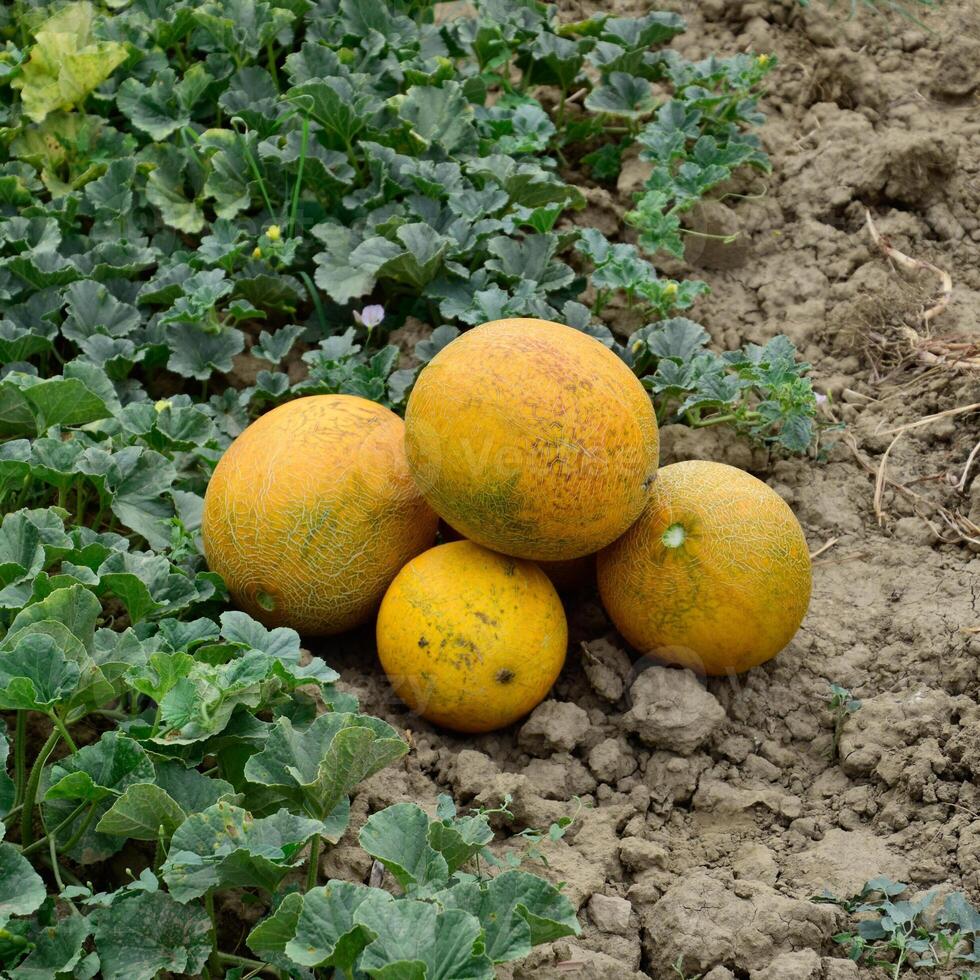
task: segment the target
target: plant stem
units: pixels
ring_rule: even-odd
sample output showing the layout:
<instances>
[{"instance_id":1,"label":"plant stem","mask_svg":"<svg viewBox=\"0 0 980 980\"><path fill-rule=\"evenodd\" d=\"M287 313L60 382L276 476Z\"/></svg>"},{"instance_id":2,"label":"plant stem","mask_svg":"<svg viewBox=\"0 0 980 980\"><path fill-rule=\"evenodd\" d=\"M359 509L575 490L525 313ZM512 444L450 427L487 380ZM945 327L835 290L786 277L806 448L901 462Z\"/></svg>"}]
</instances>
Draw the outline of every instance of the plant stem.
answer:
<instances>
[{"instance_id":1,"label":"plant stem","mask_svg":"<svg viewBox=\"0 0 980 980\"><path fill-rule=\"evenodd\" d=\"M323 337L328 336L328 326L325 312L319 295L312 280L306 271L300 270L297 274L306 287L315 308L321 331Z\"/></svg>"},{"instance_id":2,"label":"plant stem","mask_svg":"<svg viewBox=\"0 0 980 980\"><path fill-rule=\"evenodd\" d=\"M288 234L290 238L294 237L296 218L303 178L304 168L308 145L309 131L309 116L304 114L302 126L300 155L296 179L293 190L288 229Z\"/></svg>"},{"instance_id":3,"label":"plant stem","mask_svg":"<svg viewBox=\"0 0 980 980\"><path fill-rule=\"evenodd\" d=\"M64 891L64 884L61 877L60 868L57 857L57 852L55 839L52 835L48 837L49 853L51 861L52 872L58 887L59 893Z\"/></svg>"},{"instance_id":4,"label":"plant stem","mask_svg":"<svg viewBox=\"0 0 980 980\"><path fill-rule=\"evenodd\" d=\"M215 954L216 960L223 964L230 966L237 966L271 973L277 977L281 976L280 971L276 968L266 963L257 960L226 953L219 952Z\"/></svg>"},{"instance_id":5,"label":"plant stem","mask_svg":"<svg viewBox=\"0 0 980 980\"><path fill-rule=\"evenodd\" d=\"M73 753L77 752L78 748L67 729L64 723L55 710L52 710L49 715L56 729L64 739Z\"/></svg>"},{"instance_id":6,"label":"plant stem","mask_svg":"<svg viewBox=\"0 0 980 980\"><path fill-rule=\"evenodd\" d=\"M154 869L157 873L166 859L166 852L162 834L158 832L155 849L154 860Z\"/></svg>"},{"instance_id":7,"label":"plant stem","mask_svg":"<svg viewBox=\"0 0 980 980\"><path fill-rule=\"evenodd\" d=\"M270 38L266 46L266 50L268 69L278 93L280 88L277 65L275 56L274 41Z\"/></svg>"},{"instance_id":8,"label":"plant stem","mask_svg":"<svg viewBox=\"0 0 980 980\"><path fill-rule=\"evenodd\" d=\"M33 821L35 800L40 779L45 763L61 737L61 733L55 728L39 751L31 770L26 787L23 804L24 808L21 815L21 847L31 844L33 837Z\"/></svg>"},{"instance_id":9,"label":"plant stem","mask_svg":"<svg viewBox=\"0 0 980 980\"><path fill-rule=\"evenodd\" d=\"M322 839L320 835L316 835L311 843L308 868L307 881L307 891L311 890L316 887L319 869L319 862Z\"/></svg>"},{"instance_id":10,"label":"plant stem","mask_svg":"<svg viewBox=\"0 0 980 980\"><path fill-rule=\"evenodd\" d=\"M15 758L15 805L23 802L26 773L26 728L27 714L26 710L17 710L16 715L14 752Z\"/></svg>"},{"instance_id":11,"label":"plant stem","mask_svg":"<svg viewBox=\"0 0 980 980\"><path fill-rule=\"evenodd\" d=\"M48 831L43 837L26 847L22 849L21 853L25 856L41 849L49 841L54 839L60 830L72 823L85 807L90 806L87 801L78 805L68 816L52 829Z\"/></svg>"},{"instance_id":12,"label":"plant stem","mask_svg":"<svg viewBox=\"0 0 980 980\"><path fill-rule=\"evenodd\" d=\"M215 911L213 890L209 889L205 895L205 905L211 924L212 948L211 959L217 964L222 954L218 951L218 940L216 915Z\"/></svg>"},{"instance_id":13,"label":"plant stem","mask_svg":"<svg viewBox=\"0 0 980 980\"><path fill-rule=\"evenodd\" d=\"M96 812L96 804L91 802L89 811L85 818L67 843L63 846L62 851L66 853L76 846L88 829L94 819Z\"/></svg>"}]
</instances>

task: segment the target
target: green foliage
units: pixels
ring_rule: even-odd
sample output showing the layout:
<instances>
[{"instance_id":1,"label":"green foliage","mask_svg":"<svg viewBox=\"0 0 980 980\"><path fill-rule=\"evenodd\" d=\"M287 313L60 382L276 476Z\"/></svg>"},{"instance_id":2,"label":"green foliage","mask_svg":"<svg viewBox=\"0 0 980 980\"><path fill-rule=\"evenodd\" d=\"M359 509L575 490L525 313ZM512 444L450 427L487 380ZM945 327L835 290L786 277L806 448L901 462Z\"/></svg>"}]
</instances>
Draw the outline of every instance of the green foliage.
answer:
<instances>
[{"instance_id":1,"label":"green foliage","mask_svg":"<svg viewBox=\"0 0 980 980\"><path fill-rule=\"evenodd\" d=\"M912 972L943 971L944 975L961 964L980 964L980 914L960 891L948 894L937 910L937 896L931 891L920 897L902 900L898 897L911 891L910 885L880 877L867 882L859 894L848 899L825 894L813 900L838 905L850 915L859 916L855 928L836 935L833 940L846 948L852 959L882 968L895 980ZM966 980L976 974L966 970L960 974Z\"/></svg>"},{"instance_id":2,"label":"green foliage","mask_svg":"<svg viewBox=\"0 0 980 980\"><path fill-rule=\"evenodd\" d=\"M358 835L362 848L392 876L400 892L396 898L383 889L333 880L304 894L288 894L273 915L262 921L248 936L247 943L257 955L280 954L296 966L389 976L494 978L494 965L526 957L533 946L580 932L573 908L558 890L537 877L517 869L491 877L466 873L463 868L484 854L493 837L485 812L459 817L449 799L441 796L436 819L413 803L397 804L371 816Z\"/></svg>"}]
</instances>

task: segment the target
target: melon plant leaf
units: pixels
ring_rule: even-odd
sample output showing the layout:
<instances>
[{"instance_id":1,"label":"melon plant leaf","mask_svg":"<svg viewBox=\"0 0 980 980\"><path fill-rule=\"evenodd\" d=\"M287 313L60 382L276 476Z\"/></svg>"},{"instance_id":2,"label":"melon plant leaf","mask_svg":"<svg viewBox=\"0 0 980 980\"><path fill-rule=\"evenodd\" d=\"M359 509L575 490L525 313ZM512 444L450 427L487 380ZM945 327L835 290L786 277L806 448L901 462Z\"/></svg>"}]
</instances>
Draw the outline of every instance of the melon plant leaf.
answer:
<instances>
[{"instance_id":1,"label":"melon plant leaf","mask_svg":"<svg viewBox=\"0 0 980 980\"><path fill-rule=\"evenodd\" d=\"M171 893L178 901L185 902L201 896L210 888L260 886L272 892L289 871L304 845L323 830L322 822L293 814L284 808L267 817L255 819L246 811L226 802L219 802L199 813L190 815L173 835L168 858L161 871Z\"/></svg>"},{"instance_id":2,"label":"melon plant leaf","mask_svg":"<svg viewBox=\"0 0 980 980\"><path fill-rule=\"evenodd\" d=\"M45 770L40 783L45 794L42 806L46 824L51 828L65 820L77 806L80 799L93 801L94 815L92 823L68 855L84 864L102 860L117 852L125 842L124 837L97 832L95 826L115 800L131 784L152 782L154 777L153 765L144 749L133 739L117 731L104 733L100 740L57 762ZM77 828L68 825L58 834L58 840L65 843L73 836Z\"/></svg>"},{"instance_id":3,"label":"melon plant leaf","mask_svg":"<svg viewBox=\"0 0 980 980\"><path fill-rule=\"evenodd\" d=\"M428 838L430 846L442 855L447 864L450 876L480 852L493 838L493 833L485 816L475 816L448 819L440 821L432 821L429 826Z\"/></svg>"},{"instance_id":4,"label":"melon plant leaf","mask_svg":"<svg viewBox=\"0 0 980 980\"><path fill-rule=\"evenodd\" d=\"M268 953L284 953L287 944L295 937L299 918L305 903L304 895L293 892L284 896L275 911L268 915L253 928L246 939L248 946L256 953L260 955Z\"/></svg>"},{"instance_id":5,"label":"melon plant leaf","mask_svg":"<svg viewBox=\"0 0 980 980\"><path fill-rule=\"evenodd\" d=\"M446 857L429 844L429 818L421 808L411 802L391 806L369 817L359 833L359 842L366 852L385 866L406 892L432 886L445 886L450 873Z\"/></svg>"},{"instance_id":6,"label":"melon plant leaf","mask_svg":"<svg viewBox=\"0 0 980 980\"><path fill-rule=\"evenodd\" d=\"M182 808L163 788L151 783L136 783L127 787L119 798L115 800L96 825L96 831L102 834L140 840L157 840L160 836L168 840L188 816Z\"/></svg>"},{"instance_id":7,"label":"melon plant leaf","mask_svg":"<svg viewBox=\"0 0 980 980\"><path fill-rule=\"evenodd\" d=\"M18 848L8 843L0 843L0 923L5 923L9 917L16 915L29 915L40 907L46 897L46 888L44 882L31 866L30 862L21 855Z\"/></svg>"},{"instance_id":8,"label":"melon plant leaf","mask_svg":"<svg viewBox=\"0 0 980 980\"><path fill-rule=\"evenodd\" d=\"M277 788L322 820L339 804L359 782L406 753L408 748L393 728L381 720L357 714L327 713L319 716L305 731L296 730L288 718L280 717L271 730L265 748L248 759L243 774L250 782Z\"/></svg>"},{"instance_id":9,"label":"melon plant leaf","mask_svg":"<svg viewBox=\"0 0 980 980\"><path fill-rule=\"evenodd\" d=\"M94 9L90 2L73 2L46 20L37 28L30 58L10 84L15 88L20 89L25 111L35 122L42 122L48 114L58 109L67 109L77 104L106 79L127 57L127 48L118 42L93 40Z\"/></svg>"},{"instance_id":10,"label":"melon plant leaf","mask_svg":"<svg viewBox=\"0 0 980 980\"><path fill-rule=\"evenodd\" d=\"M111 417L111 411L104 401L77 378L60 377L41 380L25 375L13 373L7 375L0 384L0 436L42 435L55 426L77 426Z\"/></svg>"},{"instance_id":11,"label":"melon plant leaf","mask_svg":"<svg viewBox=\"0 0 980 980\"><path fill-rule=\"evenodd\" d=\"M169 369L185 377L207 380L213 372L229 372L232 368L232 358L244 349L245 340L242 331L232 327L222 327L216 330L206 329L195 323L172 323L167 326L167 339L173 351L168 362Z\"/></svg>"},{"instance_id":12,"label":"melon plant leaf","mask_svg":"<svg viewBox=\"0 0 980 980\"><path fill-rule=\"evenodd\" d=\"M377 936L364 950L359 961L359 968L373 976L396 978L452 978L456 980L492 980L495 974L492 962L483 951L480 922L473 916L458 908L440 912L435 905L410 899L387 901L372 896L371 900L363 902L355 914L355 921Z\"/></svg>"},{"instance_id":13,"label":"melon plant leaf","mask_svg":"<svg viewBox=\"0 0 980 980\"><path fill-rule=\"evenodd\" d=\"M652 86L646 79L619 71L612 71L606 80L590 92L585 101L586 107L596 112L600 112L615 116L638 118L649 113L653 108L654 103Z\"/></svg>"},{"instance_id":14,"label":"melon plant leaf","mask_svg":"<svg viewBox=\"0 0 980 980\"><path fill-rule=\"evenodd\" d=\"M526 956L533 946L581 932L573 906L556 888L537 876L518 870L510 870L484 883L468 882L459 884L439 894L438 900L444 907L463 909L478 919L485 930L486 952L496 964Z\"/></svg>"},{"instance_id":15,"label":"melon plant leaf","mask_svg":"<svg viewBox=\"0 0 980 980\"><path fill-rule=\"evenodd\" d=\"M105 909L97 909L92 915L95 949L99 956L103 980L152 980L162 970L178 974L199 975L211 951L210 920L201 905L181 905L163 891L139 891L125 896Z\"/></svg>"},{"instance_id":16,"label":"melon plant leaf","mask_svg":"<svg viewBox=\"0 0 980 980\"><path fill-rule=\"evenodd\" d=\"M365 901L378 901L378 890L363 885L340 881L331 881L326 886L309 891L303 897L291 936L282 949L290 960L302 966L311 967L333 967L349 975L354 975L354 969L361 952L376 937L372 931L355 922L355 914ZM279 920L284 933L291 917L284 914ZM250 935L248 944L255 948Z\"/></svg>"},{"instance_id":17,"label":"melon plant leaf","mask_svg":"<svg viewBox=\"0 0 980 980\"><path fill-rule=\"evenodd\" d=\"M155 762L155 784L162 789L188 814L203 811L220 800L235 797L235 791L231 783L223 779L207 776L193 768L187 768L177 761Z\"/></svg>"},{"instance_id":18,"label":"melon plant leaf","mask_svg":"<svg viewBox=\"0 0 980 980\"><path fill-rule=\"evenodd\" d=\"M11 651L0 653L0 708L7 710L34 710L47 712L56 704L67 699L76 689L81 672L78 664L68 660L53 638L45 634L36 633L25 636Z\"/></svg>"},{"instance_id":19,"label":"melon plant leaf","mask_svg":"<svg viewBox=\"0 0 980 980\"><path fill-rule=\"evenodd\" d=\"M52 924L33 930L31 941L34 948L28 956L10 973L14 980L48 980L73 970L84 954L84 943L91 932L91 923L88 918L76 913L58 919Z\"/></svg>"}]
</instances>

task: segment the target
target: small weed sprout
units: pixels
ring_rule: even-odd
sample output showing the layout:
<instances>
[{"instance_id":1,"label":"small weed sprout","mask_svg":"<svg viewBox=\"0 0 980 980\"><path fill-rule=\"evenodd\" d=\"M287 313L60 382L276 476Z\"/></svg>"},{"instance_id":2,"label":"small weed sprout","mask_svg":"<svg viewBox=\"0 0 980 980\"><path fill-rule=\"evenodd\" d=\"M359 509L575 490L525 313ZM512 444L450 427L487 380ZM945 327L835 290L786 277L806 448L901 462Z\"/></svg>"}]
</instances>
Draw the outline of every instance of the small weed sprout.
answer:
<instances>
[{"instance_id":1,"label":"small weed sprout","mask_svg":"<svg viewBox=\"0 0 980 980\"><path fill-rule=\"evenodd\" d=\"M831 761L837 760L839 756L839 745L845 721L861 708L862 702L853 696L850 690L831 682L829 704L833 717L833 735L831 749Z\"/></svg>"},{"instance_id":2,"label":"small weed sprout","mask_svg":"<svg viewBox=\"0 0 980 980\"><path fill-rule=\"evenodd\" d=\"M947 972L959 964L980 964L980 914L960 891L949 894L938 912L932 910L936 896L932 890L918 899L899 900L898 897L910 890L909 885L882 876L867 882L858 895L844 900L827 893L812 900L836 905L852 916L861 916L853 927L834 936L834 941L845 947L851 959L884 969L892 980L897 980L911 970L920 971L939 969ZM962 980L978 980L976 971L966 970L961 973Z\"/></svg>"}]
</instances>

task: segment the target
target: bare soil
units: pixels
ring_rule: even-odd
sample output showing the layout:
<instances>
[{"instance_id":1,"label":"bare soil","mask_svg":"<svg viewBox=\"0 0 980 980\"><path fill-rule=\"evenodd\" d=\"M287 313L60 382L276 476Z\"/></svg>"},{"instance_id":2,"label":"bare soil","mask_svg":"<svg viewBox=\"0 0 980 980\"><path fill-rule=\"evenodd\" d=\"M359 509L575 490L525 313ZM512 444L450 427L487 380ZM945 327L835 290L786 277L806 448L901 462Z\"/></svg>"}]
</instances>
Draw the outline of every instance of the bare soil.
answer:
<instances>
[{"instance_id":1,"label":"bare soil","mask_svg":"<svg viewBox=\"0 0 980 980\"><path fill-rule=\"evenodd\" d=\"M325 857L326 871L363 878L369 872L353 843L358 824L373 810L405 799L433 805L438 792L451 792L462 805L495 805L510 793L515 820L501 829L502 849L520 844L506 835L577 813L565 839L542 845L550 875L581 910L582 937L543 948L512 977L674 980L703 974L711 980L828 980L886 975L849 962L831 939L842 923L835 908L809 901L824 890L851 896L868 879L884 873L922 889L961 890L980 902L980 458L963 480L967 460L980 438L980 412L953 412L980 401L980 374L955 361L964 344L980 342L980 7L975 0L949 0L922 16L928 30L895 16L802 7L793 0L691 0L669 4L690 21L676 45L688 58L748 51L777 54L763 137L775 165L771 178L750 177L702 216L703 226L739 230L736 244L702 248L665 271L707 279L713 291L693 312L723 348L787 333L798 345L846 431L832 436L821 461L775 459L720 430L665 429L663 463L695 457L727 461L761 476L793 506L815 552L813 604L799 635L776 660L741 677L703 682L645 661L635 662L591 594L568 598L572 652L553 694L524 725L483 737L454 737L410 715L390 694L365 632L318 648L370 710L409 732L414 748L402 767L374 776L355 799L352 835ZM947 309L924 328L921 314L939 294L934 274L911 278L884 260L865 229L865 208L896 248L949 272L954 289ZM617 188L589 187L588 222L629 239L619 220L643 178L642 163L629 160ZM830 682L848 687L863 705L844 725L839 760L831 759ZM645 13L646 0L612 3L618 14ZM632 326L613 308L610 325L627 334ZM578 1L565 5L568 17L594 8ZM895 429L943 412L950 413L898 434Z\"/></svg>"}]
</instances>

